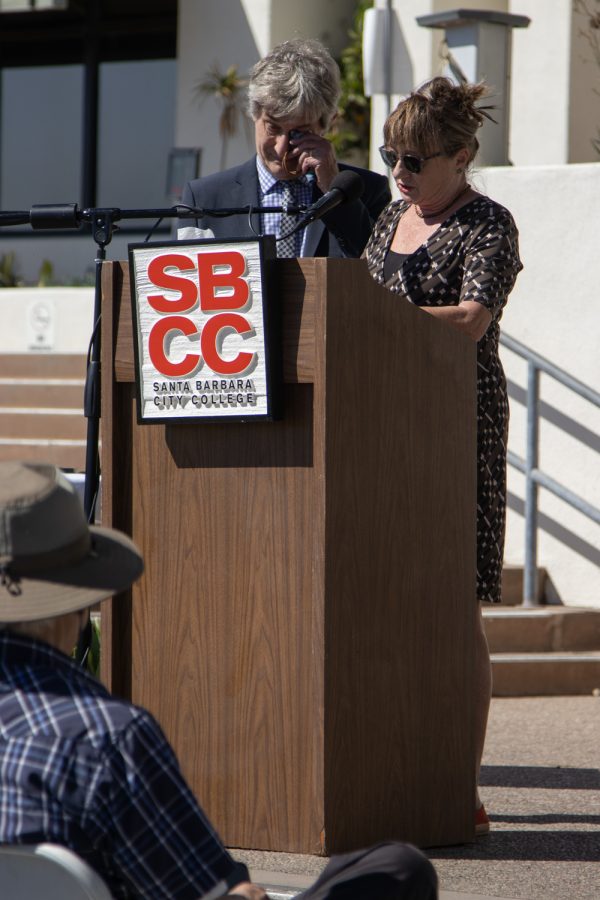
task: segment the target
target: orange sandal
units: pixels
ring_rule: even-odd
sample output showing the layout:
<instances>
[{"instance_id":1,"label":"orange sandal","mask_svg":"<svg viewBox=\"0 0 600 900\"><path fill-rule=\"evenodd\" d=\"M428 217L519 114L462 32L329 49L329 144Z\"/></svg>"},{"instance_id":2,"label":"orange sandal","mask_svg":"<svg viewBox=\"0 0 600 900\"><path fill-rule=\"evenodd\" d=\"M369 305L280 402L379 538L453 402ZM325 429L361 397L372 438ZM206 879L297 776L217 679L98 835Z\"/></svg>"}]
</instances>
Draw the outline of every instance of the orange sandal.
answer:
<instances>
[{"instance_id":1,"label":"orange sandal","mask_svg":"<svg viewBox=\"0 0 600 900\"><path fill-rule=\"evenodd\" d=\"M489 833L490 829L490 821L483 804L476 810L475 817L475 831L476 835L484 835Z\"/></svg>"}]
</instances>

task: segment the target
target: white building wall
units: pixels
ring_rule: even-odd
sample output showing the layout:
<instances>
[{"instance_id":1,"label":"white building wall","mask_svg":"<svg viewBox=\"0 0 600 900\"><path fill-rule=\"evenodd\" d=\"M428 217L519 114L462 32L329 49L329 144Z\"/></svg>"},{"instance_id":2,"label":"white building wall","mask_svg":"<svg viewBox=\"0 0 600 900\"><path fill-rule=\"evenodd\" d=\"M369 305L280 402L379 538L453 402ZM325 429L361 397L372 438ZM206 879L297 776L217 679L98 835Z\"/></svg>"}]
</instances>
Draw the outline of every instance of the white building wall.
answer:
<instances>
[{"instance_id":1,"label":"white building wall","mask_svg":"<svg viewBox=\"0 0 600 900\"><path fill-rule=\"evenodd\" d=\"M527 15L532 19L527 29L513 29L510 160L516 165L535 165L569 163L569 112L571 85L570 61L572 38L572 0L544 0L543 10L539 0L512 0L511 12ZM589 152L585 159L592 160Z\"/></svg>"},{"instance_id":2,"label":"white building wall","mask_svg":"<svg viewBox=\"0 0 600 900\"><path fill-rule=\"evenodd\" d=\"M271 0L241 0L241 6L246 17L256 46L257 58L261 57L267 53L270 46L272 30L272 21L273 5Z\"/></svg>"},{"instance_id":3,"label":"white building wall","mask_svg":"<svg viewBox=\"0 0 600 900\"><path fill-rule=\"evenodd\" d=\"M593 53L582 31L582 25L587 29L586 18L579 14L573 12L571 29L570 78L571 84L568 127L569 139L569 162L580 162L599 159L599 152L593 147L592 140L600 138L600 59L593 57ZM596 12L600 11L600 7L596 3L595 8Z\"/></svg>"},{"instance_id":4,"label":"white building wall","mask_svg":"<svg viewBox=\"0 0 600 900\"><path fill-rule=\"evenodd\" d=\"M510 209L519 227L523 266L501 322L504 331L595 390L600 392L600 355L598 351L598 290L600 271L597 236L600 232L600 163L551 167L487 168L474 177L474 184ZM541 387L540 467L543 472L600 509L600 410L542 374ZM539 564L547 568L558 596L565 604L600 607L600 527L545 490L540 489ZM511 401L510 449L525 458L525 421L524 394L527 384L526 365L505 348L501 353L510 385ZM509 509L507 529L506 562L522 565L524 544L523 512L524 478L509 467Z\"/></svg>"},{"instance_id":5,"label":"white building wall","mask_svg":"<svg viewBox=\"0 0 600 900\"><path fill-rule=\"evenodd\" d=\"M205 98L201 103L195 92L198 83L205 79L208 69L217 64L222 72L232 65L237 66L239 75L244 75L260 56L257 41L258 23L253 21L251 26L240 0L223 0L199 3L194 0L180 0L178 16L178 78L174 144L179 147L202 148L200 174L205 175L218 170L221 156L221 140L219 136L219 105L210 98ZM248 157L253 147L250 133L245 133L243 128L231 143L226 161L227 166L238 164Z\"/></svg>"},{"instance_id":6,"label":"white building wall","mask_svg":"<svg viewBox=\"0 0 600 900\"><path fill-rule=\"evenodd\" d=\"M271 15L272 19L272 29L270 37L270 48L286 40L293 38L316 38L323 42L336 57L348 43L348 31L352 24L356 6L355 0L303 0L299 2L287 3L280 0L272 0ZM249 7L253 5L252 0L245 0L245 4Z\"/></svg>"}]
</instances>

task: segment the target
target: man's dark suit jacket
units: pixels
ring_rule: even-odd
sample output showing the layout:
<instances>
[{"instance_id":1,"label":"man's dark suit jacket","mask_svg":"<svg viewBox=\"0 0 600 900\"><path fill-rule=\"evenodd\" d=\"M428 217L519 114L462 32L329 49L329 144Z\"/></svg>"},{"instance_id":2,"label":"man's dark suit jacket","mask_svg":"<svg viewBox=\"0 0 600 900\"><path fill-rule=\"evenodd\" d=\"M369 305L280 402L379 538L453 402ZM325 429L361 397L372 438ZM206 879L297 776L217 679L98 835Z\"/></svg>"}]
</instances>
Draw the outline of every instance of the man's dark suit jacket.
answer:
<instances>
[{"instance_id":1,"label":"man's dark suit jacket","mask_svg":"<svg viewBox=\"0 0 600 900\"><path fill-rule=\"evenodd\" d=\"M379 214L391 199L388 181L384 176L359 168L339 163L340 170L351 169L359 174L364 184L364 191L361 198L338 206L321 219L309 225L303 252L304 257L359 257L364 248ZM260 205L260 191L255 157L242 165L189 182L185 186L181 203L196 208L216 210L226 208L256 207ZM202 216L196 219L180 219L179 227L194 226L212 230L216 238L242 239L254 236L248 222L248 214L225 217ZM256 233L260 233L260 215L252 215L253 223ZM323 194L315 183L313 203Z\"/></svg>"}]
</instances>

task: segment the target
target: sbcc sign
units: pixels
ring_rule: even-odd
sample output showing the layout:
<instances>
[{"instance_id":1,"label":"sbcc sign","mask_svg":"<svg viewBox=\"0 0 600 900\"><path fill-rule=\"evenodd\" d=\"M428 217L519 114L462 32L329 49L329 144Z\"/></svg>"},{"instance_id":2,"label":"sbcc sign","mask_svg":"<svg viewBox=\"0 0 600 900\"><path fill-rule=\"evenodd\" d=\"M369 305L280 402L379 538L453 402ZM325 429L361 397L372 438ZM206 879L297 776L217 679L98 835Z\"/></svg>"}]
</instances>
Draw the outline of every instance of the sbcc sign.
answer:
<instances>
[{"instance_id":1,"label":"sbcc sign","mask_svg":"<svg viewBox=\"0 0 600 900\"><path fill-rule=\"evenodd\" d=\"M154 422L272 418L277 415L273 363L276 336L273 329L272 308L267 304L265 262L271 255L271 244L258 239L245 241L189 241L158 244L131 244L129 249L139 422Z\"/></svg>"}]
</instances>

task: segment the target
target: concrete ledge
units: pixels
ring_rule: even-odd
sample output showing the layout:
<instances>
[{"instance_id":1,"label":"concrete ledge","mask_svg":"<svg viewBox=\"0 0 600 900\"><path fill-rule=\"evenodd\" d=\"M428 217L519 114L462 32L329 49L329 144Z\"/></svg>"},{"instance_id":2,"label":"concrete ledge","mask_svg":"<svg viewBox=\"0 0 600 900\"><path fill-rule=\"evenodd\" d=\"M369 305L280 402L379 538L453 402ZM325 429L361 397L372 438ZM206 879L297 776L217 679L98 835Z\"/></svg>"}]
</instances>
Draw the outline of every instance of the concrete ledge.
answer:
<instances>
[{"instance_id":1,"label":"concrete ledge","mask_svg":"<svg viewBox=\"0 0 600 900\"><path fill-rule=\"evenodd\" d=\"M492 654L493 693L497 697L590 695L600 688L600 651L583 653L512 653Z\"/></svg>"},{"instance_id":2,"label":"concrete ledge","mask_svg":"<svg viewBox=\"0 0 600 900\"><path fill-rule=\"evenodd\" d=\"M66 379L77 378L84 379L86 371L86 347L79 352L72 353L34 352L10 353L0 352L0 377L7 378L51 378Z\"/></svg>"},{"instance_id":3,"label":"concrete ledge","mask_svg":"<svg viewBox=\"0 0 600 900\"><path fill-rule=\"evenodd\" d=\"M0 407L34 407L39 410L49 407L58 407L79 408L82 414L84 390L84 379L59 380L41 379L35 381L31 379L0 379ZM32 404L32 395L34 395L34 401Z\"/></svg>"},{"instance_id":4,"label":"concrete ledge","mask_svg":"<svg viewBox=\"0 0 600 900\"><path fill-rule=\"evenodd\" d=\"M523 584L524 570L522 566L511 565L505 564L502 571L502 606L516 606L522 604L523 594ZM537 571L537 594L536 599L539 604L544 601L547 576L547 572L545 568L541 567Z\"/></svg>"},{"instance_id":5,"label":"concrete ledge","mask_svg":"<svg viewBox=\"0 0 600 900\"><path fill-rule=\"evenodd\" d=\"M482 610L486 633L491 653L497 653L580 651L589 651L600 650L600 610L580 607L552 606L535 609L520 608L489 608Z\"/></svg>"},{"instance_id":6,"label":"concrete ledge","mask_svg":"<svg viewBox=\"0 0 600 900\"><path fill-rule=\"evenodd\" d=\"M0 439L0 460L23 460L35 462L51 463L61 468L70 469L81 473L85 468L86 440L73 440L69 441L51 440L44 441L31 439L18 441L7 439Z\"/></svg>"},{"instance_id":7,"label":"concrete ledge","mask_svg":"<svg viewBox=\"0 0 600 900\"><path fill-rule=\"evenodd\" d=\"M85 440L87 429L87 422L82 409L58 408L10 408L0 407L0 436L4 438L29 438L37 440L51 439L58 440Z\"/></svg>"}]
</instances>

